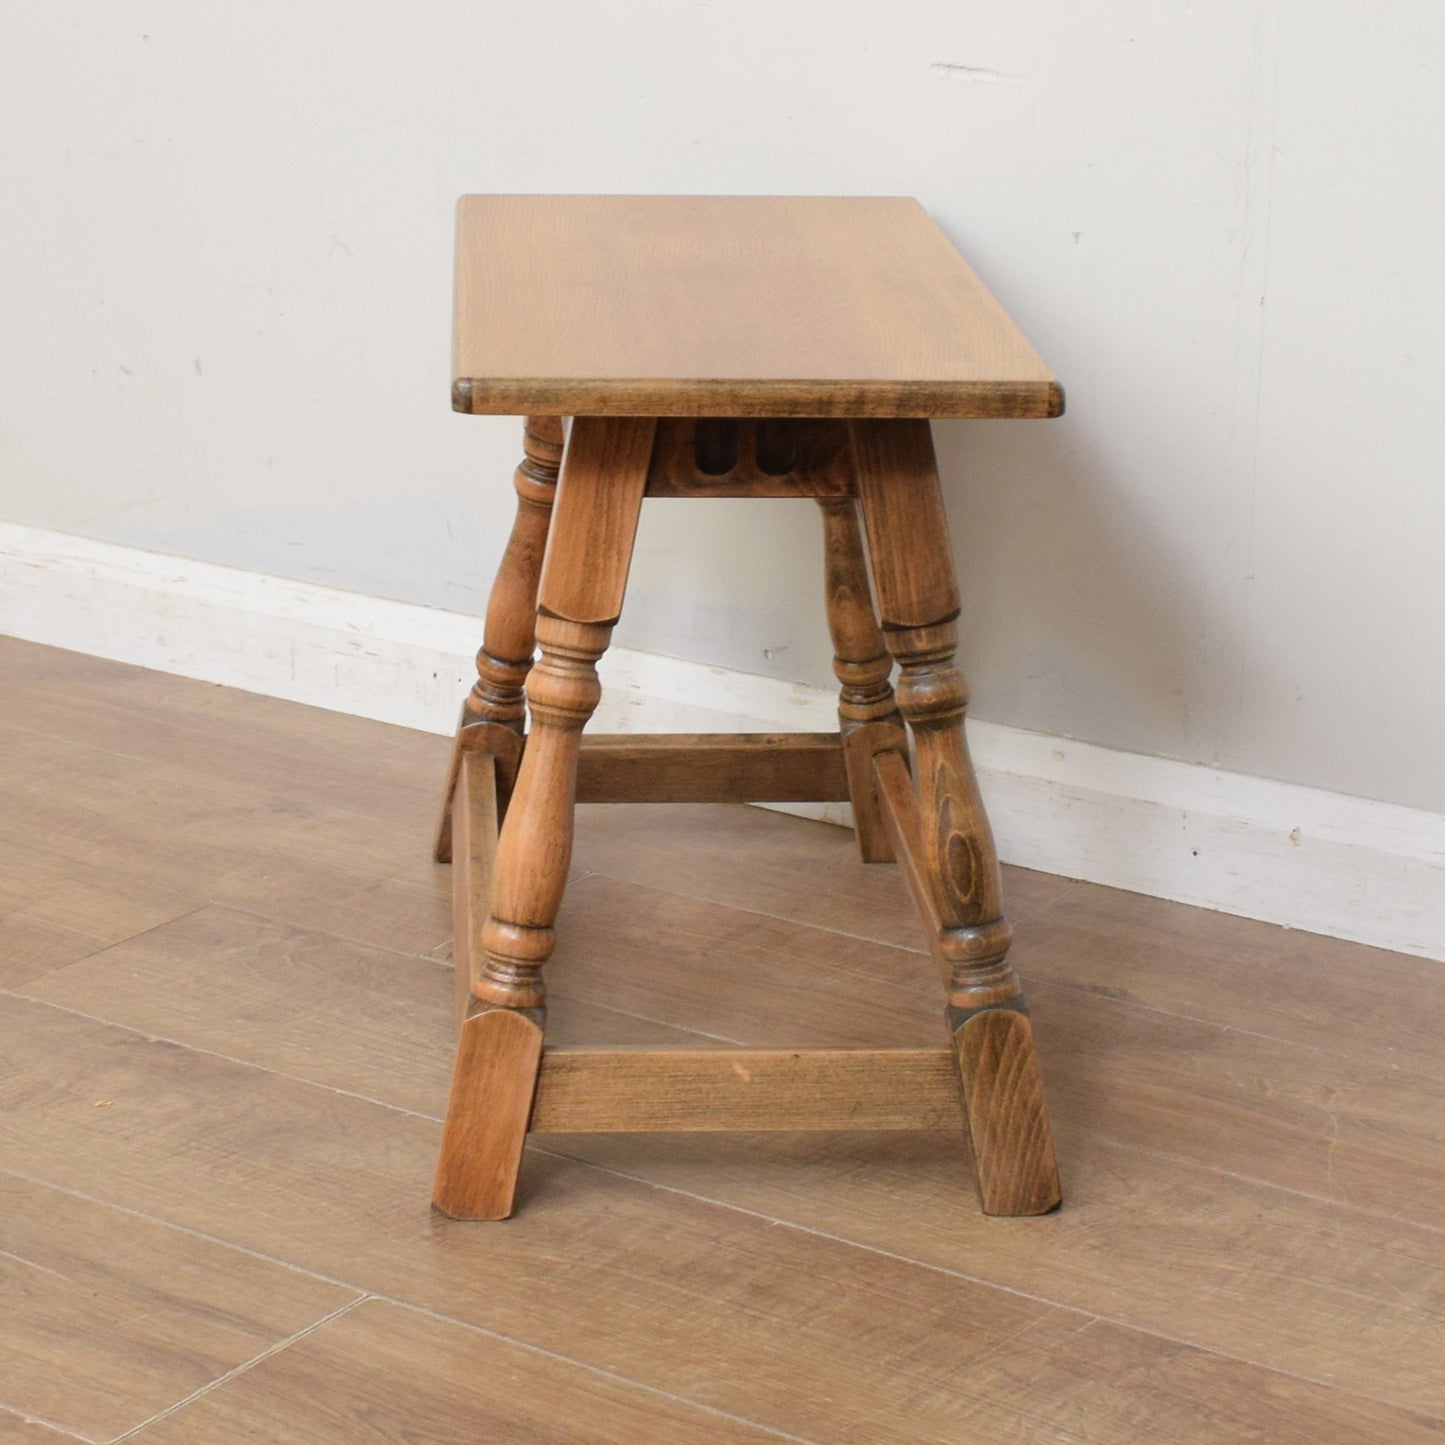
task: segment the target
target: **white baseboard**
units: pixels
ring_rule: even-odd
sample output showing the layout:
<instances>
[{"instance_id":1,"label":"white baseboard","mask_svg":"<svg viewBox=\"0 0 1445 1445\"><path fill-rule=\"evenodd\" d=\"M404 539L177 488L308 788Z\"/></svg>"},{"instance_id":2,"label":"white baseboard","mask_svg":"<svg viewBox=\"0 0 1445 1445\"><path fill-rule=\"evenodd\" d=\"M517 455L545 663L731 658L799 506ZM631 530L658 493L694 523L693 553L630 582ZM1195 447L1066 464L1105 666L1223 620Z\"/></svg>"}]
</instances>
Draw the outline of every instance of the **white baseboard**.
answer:
<instances>
[{"instance_id":1,"label":"white baseboard","mask_svg":"<svg viewBox=\"0 0 1445 1445\"><path fill-rule=\"evenodd\" d=\"M974 720L968 730L1004 861L1270 922L1445 960L1445 816L1106 748ZM420 729L446 734L473 675L471 659L481 631L476 618L0 522L0 633ZM604 700L595 725L603 731L825 730L835 725L834 695L827 691L617 647L603 660ZM827 804L813 812L841 822L847 810Z\"/></svg>"}]
</instances>

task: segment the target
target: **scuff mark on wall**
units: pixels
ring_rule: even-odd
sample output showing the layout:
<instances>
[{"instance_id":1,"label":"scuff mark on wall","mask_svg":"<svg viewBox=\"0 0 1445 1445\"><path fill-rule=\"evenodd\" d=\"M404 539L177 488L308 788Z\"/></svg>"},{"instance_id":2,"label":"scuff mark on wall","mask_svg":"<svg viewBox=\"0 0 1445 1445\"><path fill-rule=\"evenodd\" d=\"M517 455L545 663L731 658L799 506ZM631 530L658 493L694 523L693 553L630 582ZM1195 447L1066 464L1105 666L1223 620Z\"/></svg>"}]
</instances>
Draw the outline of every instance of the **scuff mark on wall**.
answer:
<instances>
[{"instance_id":1,"label":"scuff mark on wall","mask_svg":"<svg viewBox=\"0 0 1445 1445\"><path fill-rule=\"evenodd\" d=\"M1024 77L1007 74L990 68L966 65L961 63L940 61L932 63L929 67L929 71L945 79L968 83L1020 83Z\"/></svg>"}]
</instances>

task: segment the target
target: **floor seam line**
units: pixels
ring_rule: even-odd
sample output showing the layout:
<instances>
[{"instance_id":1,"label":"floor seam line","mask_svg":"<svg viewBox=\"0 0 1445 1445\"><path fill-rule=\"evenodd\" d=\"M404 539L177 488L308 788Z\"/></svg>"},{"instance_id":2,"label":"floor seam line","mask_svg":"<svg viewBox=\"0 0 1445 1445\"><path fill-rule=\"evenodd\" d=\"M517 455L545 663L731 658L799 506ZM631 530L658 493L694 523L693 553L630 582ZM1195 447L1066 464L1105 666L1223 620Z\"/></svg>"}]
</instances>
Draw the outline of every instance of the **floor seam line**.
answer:
<instances>
[{"instance_id":1,"label":"floor seam line","mask_svg":"<svg viewBox=\"0 0 1445 1445\"><path fill-rule=\"evenodd\" d=\"M1191 1169L1201 1170L1242 1183L1273 1190L1316 1204L1349 1211L1369 1219L1375 1219L1434 1234L1445 1234L1445 1226L1424 1221L1409 1219L1348 1201L1312 1192L1221 1167L1201 1164L1197 1161L1145 1145L1131 1143L1101 1134L1094 1136L1101 1143L1130 1152L1161 1159ZM1328 1135L1320 1135L1320 1142L1330 1143Z\"/></svg>"},{"instance_id":2,"label":"floor seam line","mask_svg":"<svg viewBox=\"0 0 1445 1445\"><path fill-rule=\"evenodd\" d=\"M0 1414L13 1416L28 1424L36 1424L68 1438L83 1442L83 1445L100 1445L95 1437L80 1434L46 1417L37 1414L32 1411L0 1401Z\"/></svg>"},{"instance_id":3,"label":"floor seam line","mask_svg":"<svg viewBox=\"0 0 1445 1445\"><path fill-rule=\"evenodd\" d=\"M112 949L132 943L154 932L189 918L211 906L209 902L202 902L156 924L151 925L123 938L102 944L89 952L47 969L10 987L25 987L74 967L90 962ZM22 909L10 916L26 916L26 910ZM79 931L67 929L66 931L74 933ZM62 928L66 925L56 925Z\"/></svg>"},{"instance_id":4,"label":"floor seam line","mask_svg":"<svg viewBox=\"0 0 1445 1445\"><path fill-rule=\"evenodd\" d=\"M1068 880L1070 885L1055 897L1023 914L1011 916L1005 907L1005 915L1011 923L1019 924L1027 920L1037 918L1088 885L1086 880ZM1044 876L1059 877L1062 875L1050 874ZM1025 865L1003 865L1022 867Z\"/></svg>"},{"instance_id":5,"label":"floor seam line","mask_svg":"<svg viewBox=\"0 0 1445 1445\"><path fill-rule=\"evenodd\" d=\"M398 948L386 943L336 932L326 928L310 924L303 924L262 911L260 906L247 904L220 897L211 897L206 906L227 911L297 933L321 937L345 944L390 954L402 959L436 963L441 962L432 956L432 951L451 941L451 932L423 948L410 950ZM382 878L380 882L390 881Z\"/></svg>"},{"instance_id":6,"label":"floor seam line","mask_svg":"<svg viewBox=\"0 0 1445 1445\"><path fill-rule=\"evenodd\" d=\"M281 1078L341 1096L355 1099L401 1115L439 1124L443 1116L429 1114L354 1091L308 1078L268 1065L227 1053L89 1013L73 1006L38 997L9 988L0 988L0 996L17 998L22 1001L49 1008L107 1027L116 1028L151 1042L165 1043L203 1056L215 1058L273 1077Z\"/></svg>"},{"instance_id":7,"label":"floor seam line","mask_svg":"<svg viewBox=\"0 0 1445 1445\"><path fill-rule=\"evenodd\" d=\"M601 869L592 869L584 876L635 887L715 908L748 916L765 918L833 937L843 938L928 959L930 955L926 945L913 946L829 926L738 903L721 902L716 899L667 887L659 883L645 882L608 873Z\"/></svg>"},{"instance_id":8,"label":"floor seam line","mask_svg":"<svg viewBox=\"0 0 1445 1445\"><path fill-rule=\"evenodd\" d=\"M116 1445L154 1424L176 1413L313 1333L351 1310L368 1298L367 1294L359 1294L356 1298L311 1323L305 1327L217 1377L186 1396L112 1438L106 1445Z\"/></svg>"},{"instance_id":9,"label":"floor seam line","mask_svg":"<svg viewBox=\"0 0 1445 1445\"><path fill-rule=\"evenodd\" d=\"M989 1358L1013 1346L1021 1337L1037 1328L1062 1310L1085 1315L1082 1323L1070 1335L1071 1341L1098 1322L1100 1317L1089 1312L1075 1311L1066 1306L1057 1304L1046 1310L1036 1318L1026 1323L1002 1340L987 1348L979 1355L968 1360L965 1368L972 1369Z\"/></svg>"},{"instance_id":10,"label":"floor seam line","mask_svg":"<svg viewBox=\"0 0 1445 1445\"><path fill-rule=\"evenodd\" d=\"M1171 1009L1095 987L1030 971L1026 965L1018 970L1021 979L1030 987L1041 985L1080 994L1109 1003L1208 1028L1290 1048L1296 1048L1344 1062L1364 1065L1371 1062L1357 1054L1340 1052L1325 1045L1262 1032L1197 1014ZM1407 1065L1389 1064L1390 1071L1439 1083L1440 1077Z\"/></svg>"},{"instance_id":11,"label":"floor seam line","mask_svg":"<svg viewBox=\"0 0 1445 1445\"><path fill-rule=\"evenodd\" d=\"M42 731L9 722L2 722L0 728L58 743L68 749L83 749L123 762L161 770L172 775L194 770L193 766L142 752L127 752L99 745L88 737L58 736L50 731ZM375 815L338 804L322 804L323 809L344 819L359 819L383 828L395 826L396 819ZM375 722L370 719L361 719L359 714L337 713L318 704L310 704L252 693L252 697L267 697L270 701L327 713L332 716ZM222 786L256 792L256 796L271 796L258 784L249 784L233 778ZM130 707L125 710L142 723L157 721L157 716L140 708ZM117 666L135 666L143 670L158 671L165 678L186 681L199 681L159 669L147 669L141 664L128 664L116 662ZM397 727L409 732L419 732L429 737L442 738L444 734L435 734L423 729L407 728L403 725L376 722L379 727ZM221 746L220 740L201 736L198 741ZM245 691L216 683L205 685ZM192 735L204 730L191 729ZM0 632L0 638L10 636ZM95 654L81 654L91 658Z\"/></svg>"},{"instance_id":12,"label":"floor seam line","mask_svg":"<svg viewBox=\"0 0 1445 1445\"><path fill-rule=\"evenodd\" d=\"M476 1324L428 1307L373 1291L372 1299L492 1338L502 1342L688 1407L766 1432L780 1439L802 1445L824 1445L819 1442L726 1410L700 1402L639 1380L606 1367L593 1364L492 1328Z\"/></svg>"},{"instance_id":13,"label":"floor seam line","mask_svg":"<svg viewBox=\"0 0 1445 1445\"><path fill-rule=\"evenodd\" d=\"M0 1165L0 1177L11 1177L39 1187L46 1188L103 1208L115 1210L127 1216L207 1243L330 1285L362 1294L375 1294L354 1282L336 1277L238 1242L227 1240L213 1233L176 1221L169 1220L140 1209L98 1196L79 1189Z\"/></svg>"}]
</instances>

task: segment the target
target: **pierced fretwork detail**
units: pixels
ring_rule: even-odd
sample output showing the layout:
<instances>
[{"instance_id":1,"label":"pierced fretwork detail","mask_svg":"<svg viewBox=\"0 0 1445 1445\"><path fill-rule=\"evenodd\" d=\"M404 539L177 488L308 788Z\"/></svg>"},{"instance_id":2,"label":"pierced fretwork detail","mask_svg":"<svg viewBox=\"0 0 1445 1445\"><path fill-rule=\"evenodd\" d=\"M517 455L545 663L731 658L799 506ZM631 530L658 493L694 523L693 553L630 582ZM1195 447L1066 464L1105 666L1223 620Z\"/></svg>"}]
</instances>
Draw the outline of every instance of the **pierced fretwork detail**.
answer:
<instances>
[{"instance_id":1,"label":"pierced fretwork detail","mask_svg":"<svg viewBox=\"0 0 1445 1445\"><path fill-rule=\"evenodd\" d=\"M667 418L659 421L647 482L647 496L783 497L789 496L848 497L855 491L849 459L845 424L825 419L762 418Z\"/></svg>"}]
</instances>

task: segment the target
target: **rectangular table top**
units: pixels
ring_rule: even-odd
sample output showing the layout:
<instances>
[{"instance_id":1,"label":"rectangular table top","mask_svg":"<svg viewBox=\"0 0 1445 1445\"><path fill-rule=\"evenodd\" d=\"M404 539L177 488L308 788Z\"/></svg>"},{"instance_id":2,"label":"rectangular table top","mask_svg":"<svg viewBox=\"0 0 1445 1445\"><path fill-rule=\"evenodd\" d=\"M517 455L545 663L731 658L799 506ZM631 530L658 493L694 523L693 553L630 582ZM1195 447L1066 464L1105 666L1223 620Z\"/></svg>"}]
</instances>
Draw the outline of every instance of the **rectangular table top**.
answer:
<instances>
[{"instance_id":1,"label":"rectangular table top","mask_svg":"<svg viewBox=\"0 0 1445 1445\"><path fill-rule=\"evenodd\" d=\"M476 195L461 198L458 211L453 400L457 411L525 415L1048 417L1063 412L1063 390L1039 356L921 206L910 198Z\"/></svg>"}]
</instances>

